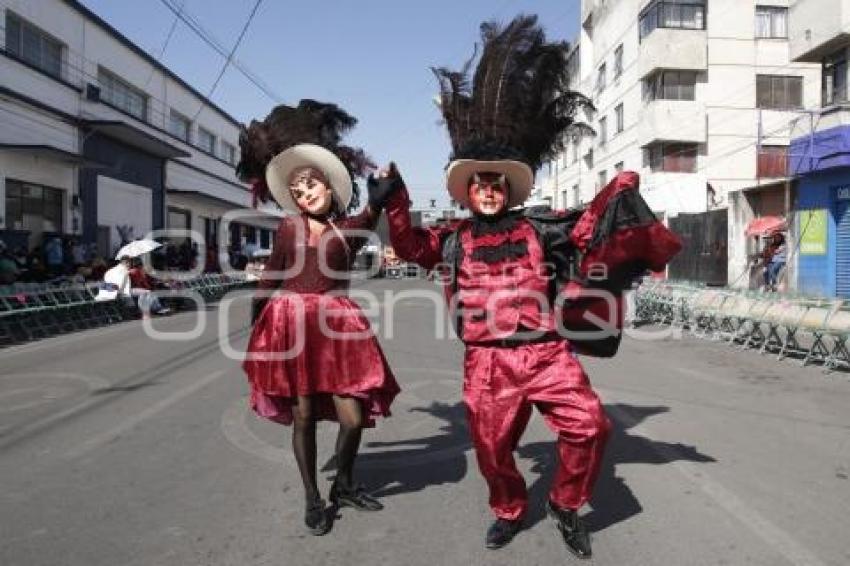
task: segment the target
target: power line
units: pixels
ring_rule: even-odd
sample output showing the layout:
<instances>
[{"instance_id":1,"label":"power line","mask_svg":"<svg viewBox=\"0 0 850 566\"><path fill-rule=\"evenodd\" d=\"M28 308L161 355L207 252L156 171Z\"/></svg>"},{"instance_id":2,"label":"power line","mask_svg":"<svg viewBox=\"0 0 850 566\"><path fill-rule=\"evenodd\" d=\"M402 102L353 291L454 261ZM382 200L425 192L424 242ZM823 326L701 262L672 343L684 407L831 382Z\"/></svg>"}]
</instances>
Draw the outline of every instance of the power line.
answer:
<instances>
[{"instance_id":1,"label":"power line","mask_svg":"<svg viewBox=\"0 0 850 566\"><path fill-rule=\"evenodd\" d=\"M241 43L263 0L256 0L255 4L236 41L233 47L230 51L223 65L207 95L207 99L210 99L227 69L230 65L233 58ZM206 104L201 104L192 121L196 121Z\"/></svg>"},{"instance_id":2,"label":"power line","mask_svg":"<svg viewBox=\"0 0 850 566\"><path fill-rule=\"evenodd\" d=\"M185 10L180 10L172 4L172 0L160 0L169 10L205 43L220 55L225 58L229 57L228 52L216 38L206 30ZM248 68L234 57L230 57L231 61L230 64L235 68L267 97L278 104L283 102L283 97L277 94Z\"/></svg>"}]
</instances>

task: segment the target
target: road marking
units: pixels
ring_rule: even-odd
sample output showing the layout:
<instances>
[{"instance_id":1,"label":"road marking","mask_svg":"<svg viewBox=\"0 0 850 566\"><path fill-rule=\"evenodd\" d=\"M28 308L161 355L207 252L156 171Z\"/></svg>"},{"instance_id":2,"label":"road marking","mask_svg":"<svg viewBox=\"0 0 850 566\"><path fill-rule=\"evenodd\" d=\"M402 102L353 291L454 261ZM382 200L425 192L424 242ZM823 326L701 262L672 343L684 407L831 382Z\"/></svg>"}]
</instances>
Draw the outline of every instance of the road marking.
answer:
<instances>
[{"instance_id":1,"label":"road marking","mask_svg":"<svg viewBox=\"0 0 850 566\"><path fill-rule=\"evenodd\" d=\"M72 459L80 457L94 450L115 440L130 431L137 426L213 382L224 374L224 370L219 370L177 391L171 395L137 414L125 420L119 425L111 430L105 431L90 438L80 445L65 454L65 458Z\"/></svg>"},{"instance_id":2,"label":"road marking","mask_svg":"<svg viewBox=\"0 0 850 566\"><path fill-rule=\"evenodd\" d=\"M731 491L707 475L701 465L698 470L696 465L679 460L679 455L674 448L652 445L651 449L659 455L705 493L716 503L788 560L796 566L827 566L824 562L805 546L793 539L789 533L770 521ZM605 406L606 411L630 430L648 437L651 436L646 426L641 424L626 411L617 407Z\"/></svg>"}]
</instances>

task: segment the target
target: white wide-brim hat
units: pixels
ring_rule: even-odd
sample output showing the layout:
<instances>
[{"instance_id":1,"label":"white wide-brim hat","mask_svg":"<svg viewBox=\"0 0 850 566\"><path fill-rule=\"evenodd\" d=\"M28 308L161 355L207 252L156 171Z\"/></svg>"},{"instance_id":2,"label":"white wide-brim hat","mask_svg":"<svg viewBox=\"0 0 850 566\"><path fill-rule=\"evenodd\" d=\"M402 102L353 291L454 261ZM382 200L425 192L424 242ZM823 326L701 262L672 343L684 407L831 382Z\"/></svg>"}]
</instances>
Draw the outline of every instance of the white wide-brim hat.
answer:
<instances>
[{"instance_id":1,"label":"white wide-brim hat","mask_svg":"<svg viewBox=\"0 0 850 566\"><path fill-rule=\"evenodd\" d=\"M522 162L513 160L499 160L487 161L467 159L458 159L450 163L447 170L447 188L452 198L466 208L470 208L470 203L468 191L470 180L474 174L488 172L505 175L509 185L509 192L507 200L507 208L511 208L522 204L529 197L534 181L534 173L528 165Z\"/></svg>"},{"instance_id":2,"label":"white wide-brim hat","mask_svg":"<svg viewBox=\"0 0 850 566\"><path fill-rule=\"evenodd\" d=\"M333 153L323 147L313 144L298 144L276 155L269 163L266 169L266 182L270 191L278 204L285 210L296 213L301 211L290 192L290 177L294 171L307 167L315 168L323 173L341 209L347 209L352 197L352 179L347 169L341 160Z\"/></svg>"}]
</instances>

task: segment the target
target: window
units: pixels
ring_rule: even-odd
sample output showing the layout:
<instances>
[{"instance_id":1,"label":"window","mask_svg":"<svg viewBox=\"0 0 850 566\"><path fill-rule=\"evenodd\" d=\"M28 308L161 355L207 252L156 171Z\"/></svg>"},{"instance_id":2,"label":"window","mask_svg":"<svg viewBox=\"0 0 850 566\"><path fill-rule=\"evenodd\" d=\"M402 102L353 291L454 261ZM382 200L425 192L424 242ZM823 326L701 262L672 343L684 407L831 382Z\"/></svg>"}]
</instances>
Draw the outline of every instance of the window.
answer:
<instances>
[{"instance_id":1,"label":"window","mask_svg":"<svg viewBox=\"0 0 850 566\"><path fill-rule=\"evenodd\" d=\"M46 232L63 233L63 190L7 179L6 184L6 227L15 230L24 230L36 234Z\"/></svg>"},{"instance_id":2,"label":"window","mask_svg":"<svg viewBox=\"0 0 850 566\"><path fill-rule=\"evenodd\" d=\"M222 158L229 163L235 165L236 163L236 150L234 146L228 142L222 141Z\"/></svg>"},{"instance_id":3,"label":"window","mask_svg":"<svg viewBox=\"0 0 850 566\"><path fill-rule=\"evenodd\" d=\"M847 76L848 69L846 53L843 49L831 57L827 57L823 65L823 106L828 106L848 101Z\"/></svg>"},{"instance_id":4,"label":"window","mask_svg":"<svg viewBox=\"0 0 850 566\"><path fill-rule=\"evenodd\" d=\"M697 73L692 71L661 71L653 75L645 80L645 96L647 100L695 100L695 87L697 79Z\"/></svg>"},{"instance_id":5,"label":"window","mask_svg":"<svg viewBox=\"0 0 850 566\"><path fill-rule=\"evenodd\" d=\"M62 66L62 44L45 32L6 10L6 29L5 48L7 52L16 58L30 64L56 78L61 78Z\"/></svg>"},{"instance_id":6,"label":"window","mask_svg":"<svg viewBox=\"0 0 850 566\"><path fill-rule=\"evenodd\" d=\"M756 103L758 108L770 109L802 108L802 77L763 75L757 75L756 94Z\"/></svg>"},{"instance_id":7,"label":"window","mask_svg":"<svg viewBox=\"0 0 850 566\"><path fill-rule=\"evenodd\" d=\"M588 169L592 169L593 167L594 160L593 149L589 149L587 153L584 157L585 163Z\"/></svg>"},{"instance_id":8,"label":"window","mask_svg":"<svg viewBox=\"0 0 850 566\"><path fill-rule=\"evenodd\" d=\"M658 28L693 29L704 30L705 26L706 0L653 0L641 13L639 17L639 36L641 40Z\"/></svg>"},{"instance_id":9,"label":"window","mask_svg":"<svg viewBox=\"0 0 850 566\"><path fill-rule=\"evenodd\" d=\"M614 68L613 70L615 79L621 77L623 70L623 45L621 44L615 49L614 56Z\"/></svg>"},{"instance_id":10,"label":"window","mask_svg":"<svg viewBox=\"0 0 850 566\"><path fill-rule=\"evenodd\" d=\"M604 90L606 86L606 65L604 62L598 69L596 89L599 93Z\"/></svg>"},{"instance_id":11,"label":"window","mask_svg":"<svg viewBox=\"0 0 850 566\"><path fill-rule=\"evenodd\" d=\"M188 143L190 140L191 122L187 117L172 109L170 110L169 131L175 136Z\"/></svg>"},{"instance_id":12,"label":"window","mask_svg":"<svg viewBox=\"0 0 850 566\"><path fill-rule=\"evenodd\" d=\"M616 131L618 134L624 131L624 107L622 103L615 107Z\"/></svg>"},{"instance_id":13,"label":"window","mask_svg":"<svg viewBox=\"0 0 850 566\"><path fill-rule=\"evenodd\" d=\"M615 164L615 170L617 174L623 172L624 168L624 161L623 163L622 161Z\"/></svg>"},{"instance_id":14,"label":"window","mask_svg":"<svg viewBox=\"0 0 850 566\"><path fill-rule=\"evenodd\" d=\"M602 189L607 183L607 171L603 169L598 174L598 182L597 189Z\"/></svg>"},{"instance_id":15,"label":"window","mask_svg":"<svg viewBox=\"0 0 850 566\"><path fill-rule=\"evenodd\" d=\"M757 6L755 18L755 38L788 38L787 25L787 19L788 9L785 7L763 6Z\"/></svg>"},{"instance_id":16,"label":"window","mask_svg":"<svg viewBox=\"0 0 850 566\"><path fill-rule=\"evenodd\" d=\"M100 96L101 100L143 121L147 120L147 112L148 98L146 94L140 90L135 88L105 69L100 68L98 72L98 82L100 83L101 91Z\"/></svg>"},{"instance_id":17,"label":"window","mask_svg":"<svg viewBox=\"0 0 850 566\"><path fill-rule=\"evenodd\" d=\"M565 209L569 207L568 200L567 202L567 197L568 193L566 189L562 191L561 196L561 208Z\"/></svg>"},{"instance_id":18,"label":"window","mask_svg":"<svg viewBox=\"0 0 850 566\"><path fill-rule=\"evenodd\" d=\"M579 151L579 142L578 138L574 138L572 144L572 163L576 163L578 161Z\"/></svg>"},{"instance_id":19,"label":"window","mask_svg":"<svg viewBox=\"0 0 850 566\"><path fill-rule=\"evenodd\" d=\"M599 145L604 146L607 142L607 116L599 119Z\"/></svg>"},{"instance_id":20,"label":"window","mask_svg":"<svg viewBox=\"0 0 850 566\"><path fill-rule=\"evenodd\" d=\"M199 127L198 132L198 147L209 154L215 155L216 136L206 129Z\"/></svg>"},{"instance_id":21,"label":"window","mask_svg":"<svg viewBox=\"0 0 850 566\"><path fill-rule=\"evenodd\" d=\"M663 172L696 173L697 144L656 143L646 148L645 153L645 157L646 165L654 172Z\"/></svg>"},{"instance_id":22,"label":"window","mask_svg":"<svg viewBox=\"0 0 850 566\"><path fill-rule=\"evenodd\" d=\"M575 184L572 189L573 195L573 206L577 208L580 204L580 196L579 185Z\"/></svg>"},{"instance_id":23,"label":"window","mask_svg":"<svg viewBox=\"0 0 850 566\"><path fill-rule=\"evenodd\" d=\"M757 173L758 177L783 177L787 175L787 146L774 146L764 145L759 148L757 166Z\"/></svg>"}]
</instances>

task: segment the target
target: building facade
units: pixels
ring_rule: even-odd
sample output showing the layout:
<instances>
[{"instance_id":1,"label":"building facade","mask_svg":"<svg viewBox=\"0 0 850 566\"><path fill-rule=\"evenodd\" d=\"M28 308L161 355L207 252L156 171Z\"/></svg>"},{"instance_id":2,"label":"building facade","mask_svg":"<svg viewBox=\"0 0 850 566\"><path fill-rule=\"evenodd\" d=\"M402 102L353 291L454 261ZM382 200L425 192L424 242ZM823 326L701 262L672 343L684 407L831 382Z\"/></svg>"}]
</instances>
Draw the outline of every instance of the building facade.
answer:
<instances>
[{"instance_id":1,"label":"building facade","mask_svg":"<svg viewBox=\"0 0 850 566\"><path fill-rule=\"evenodd\" d=\"M801 292L824 296L850 298L850 98L848 94L848 56L850 52L850 0L797 0L790 13L791 56L795 61L818 64L822 73L820 107L793 123L790 166L791 173L796 176L798 185L796 211L793 222L798 252L796 285Z\"/></svg>"},{"instance_id":2,"label":"building facade","mask_svg":"<svg viewBox=\"0 0 850 566\"><path fill-rule=\"evenodd\" d=\"M544 186L557 207L584 204L620 170L633 170L641 174L641 193L659 217L674 226L679 216L683 225L710 224L705 239L686 253L724 257L723 281L740 284L747 266L748 243L743 234L748 215L732 213L729 199L744 189L760 190L788 177L785 169L792 119L818 103L820 88L819 67L807 62L792 62L789 53L788 14L789 0L582 0L582 27L570 60L575 89L591 97L597 110L579 117L596 131L596 136L570 137L565 152L549 166L550 176ZM693 256L694 267L703 261Z\"/></svg>"},{"instance_id":3,"label":"building facade","mask_svg":"<svg viewBox=\"0 0 850 566\"><path fill-rule=\"evenodd\" d=\"M0 0L0 20L4 21L0 41L0 173L0 235L9 245L35 248L51 235L75 238L96 247L101 255L110 256L121 241L145 236L152 230L171 229L194 230L210 244L220 237L221 218L230 211L251 206L249 189L234 176L234 166L239 158L238 139L240 123L76 0ZM224 244L269 241L278 214L270 209L232 225L232 234L220 238Z\"/></svg>"}]
</instances>

